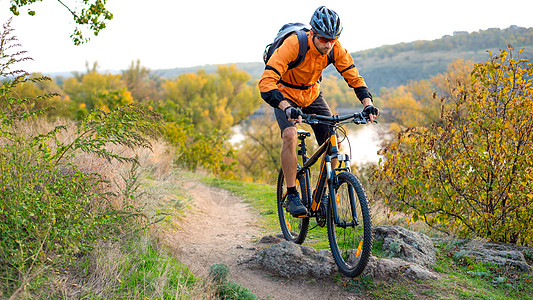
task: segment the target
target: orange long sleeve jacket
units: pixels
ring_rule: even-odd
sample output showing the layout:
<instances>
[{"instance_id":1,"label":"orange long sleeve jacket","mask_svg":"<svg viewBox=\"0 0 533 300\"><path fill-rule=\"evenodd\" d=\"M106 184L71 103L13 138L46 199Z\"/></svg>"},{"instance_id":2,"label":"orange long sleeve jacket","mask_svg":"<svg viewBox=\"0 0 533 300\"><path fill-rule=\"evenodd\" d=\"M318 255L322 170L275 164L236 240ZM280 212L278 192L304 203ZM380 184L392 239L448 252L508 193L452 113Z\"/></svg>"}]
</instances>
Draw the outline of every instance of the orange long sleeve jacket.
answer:
<instances>
[{"instance_id":1,"label":"orange long sleeve jacket","mask_svg":"<svg viewBox=\"0 0 533 300\"><path fill-rule=\"evenodd\" d=\"M300 65L292 69L288 70L288 64L296 59L299 48L298 39L296 35L289 36L279 48L274 51L266 66L258 85L262 97L267 103L273 107L278 107L280 101L288 98L301 107L305 107L311 104L318 96L320 92L320 80L323 69L327 67L328 63L328 55L321 54L314 45L311 35L307 32L308 44L308 50L303 61ZM333 47L334 65L339 73L342 75L350 87L354 88L357 97L361 100L367 97L372 98L370 94L363 78L359 73L350 54L344 49L337 39Z\"/></svg>"}]
</instances>

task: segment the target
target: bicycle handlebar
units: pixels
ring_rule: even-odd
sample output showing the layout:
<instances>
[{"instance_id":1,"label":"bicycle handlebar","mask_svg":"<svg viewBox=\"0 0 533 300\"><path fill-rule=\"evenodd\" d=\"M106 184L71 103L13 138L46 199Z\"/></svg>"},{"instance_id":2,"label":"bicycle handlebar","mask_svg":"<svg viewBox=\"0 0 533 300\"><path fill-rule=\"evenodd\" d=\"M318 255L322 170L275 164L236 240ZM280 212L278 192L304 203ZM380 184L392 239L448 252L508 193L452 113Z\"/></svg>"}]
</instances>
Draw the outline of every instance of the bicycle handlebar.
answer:
<instances>
[{"instance_id":1,"label":"bicycle handlebar","mask_svg":"<svg viewBox=\"0 0 533 300\"><path fill-rule=\"evenodd\" d=\"M336 124L353 118L352 122L356 124L367 124L370 119L367 113L363 112L358 112L360 113L355 113L341 116L337 115L331 116L327 116L312 114L302 114L302 118L305 123L310 124L320 124L318 123L327 124Z\"/></svg>"}]
</instances>

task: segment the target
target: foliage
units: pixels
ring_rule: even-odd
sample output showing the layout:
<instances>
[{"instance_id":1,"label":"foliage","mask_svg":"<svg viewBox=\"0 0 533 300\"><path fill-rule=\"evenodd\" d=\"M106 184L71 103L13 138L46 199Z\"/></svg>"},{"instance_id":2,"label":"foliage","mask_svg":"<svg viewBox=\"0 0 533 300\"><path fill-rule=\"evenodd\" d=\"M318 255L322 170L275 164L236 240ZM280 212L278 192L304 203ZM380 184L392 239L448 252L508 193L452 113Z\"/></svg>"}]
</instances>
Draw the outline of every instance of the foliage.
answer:
<instances>
[{"instance_id":1,"label":"foliage","mask_svg":"<svg viewBox=\"0 0 533 300\"><path fill-rule=\"evenodd\" d=\"M221 263L217 263L210 266L209 273L211 279L214 283L218 285L218 295L219 299L246 299L253 300L257 298L251 291L245 288L234 282L228 281L230 273L229 267L225 264Z\"/></svg>"},{"instance_id":2,"label":"foliage","mask_svg":"<svg viewBox=\"0 0 533 300\"><path fill-rule=\"evenodd\" d=\"M249 289L241 286L240 284L231 281L221 285L218 292L218 296L220 299L248 300L254 300L258 299L256 295L252 293Z\"/></svg>"},{"instance_id":3,"label":"foliage","mask_svg":"<svg viewBox=\"0 0 533 300\"><path fill-rule=\"evenodd\" d=\"M99 73L95 70L96 66L93 70L88 70L86 74L82 74L74 77L70 77L63 82L63 90L70 98L74 105L75 112L71 112L73 117L77 119L81 119L94 109L100 109L105 111L109 111L124 105L133 103L133 99L120 75L104 74Z\"/></svg>"},{"instance_id":4,"label":"foliage","mask_svg":"<svg viewBox=\"0 0 533 300\"><path fill-rule=\"evenodd\" d=\"M210 277L215 283L220 284L224 283L228 281L229 273L230 272L229 268L226 264L220 263L210 265L209 274Z\"/></svg>"},{"instance_id":5,"label":"foliage","mask_svg":"<svg viewBox=\"0 0 533 300\"><path fill-rule=\"evenodd\" d=\"M491 240L533 245L533 213L529 208L533 203L531 171L533 167L533 86L533 69L527 60L514 57L511 49L502 51L500 55L490 57L489 62L476 65L472 74L471 88L460 81L449 82L451 94L445 99L454 105L450 107L442 106L441 120L430 126L411 128L401 132L396 141L383 150L384 161L376 178L384 181L382 192L390 205L411 215L413 221L422 220L431 225L456 231L461 236L479 235Z\"/></svg>"},{"instance_id":6,"label":"foliage","mask_svg":"<svg viewBox=\"0 0 533 300\"><path fill-rule=\"evenodd\" d=\"M205 134L210 132L214 129L218 129L225 132L235 125L244 120L258 108L261 102L259 98L256 85L249 84L250 78L248 74L242 71L238 71L235 66L220 66L215 74L207 74L203 69L194 74L193 73L180 75L177 79L164 82L162 86L165 92L164 96L167 101L172 103L177 113L185 115L190 118L196 129Z\"/></svg>"},{"instance_id":7,"label":"foliage","mask_svg":"<svg viewBox=\"0 0 533 300\"><path fill-rule=\"evenodd\" d=\"M156 107L157 111L161 112L167 122L164 124L164 134L166 139L174 146L177 151L176 156L176 162L178 166L187 168L191 170L202 168L208 169L215 174L232 177L236 162L234 159L234 152L232 146L227 140L227 134L216 129L209 133L202 133L197 131L195 126L190 119L176 112L175 103L167 102Z\"/></svg>"},{"instance_id":8,"label":"foliage","mask_svg":"<svg viewBox=\"0 0 533 300\"><path fill-rule=\"evenodd\" d=\"M94 299L190 299L204 297L209 298L214 296L212 291L203 279L195 275L184 265L177 261L173 255L150 240L150 236L142 235L129 237L120 243L99 243L98 248L89 255L78 261L75 270L82 276L91 275L91 280L77 298Z\"/></svg>"},{"instance_id":9,"label":"foliage","mask_svg":"<svg viewBox=\"0 0 533 300\"><path fill-rule=\"evenodd\" d=\"M330 75L324 77L320 84L321 91L322 91L332 111L334 111L336 106L347 107L357 107L361 104L357 99L353 90L348 86L344 80L339 80L334 76Z\"/></svg>"},{"instance_id":10,"label":"foliage","mask_svg":"<svg viewBox=\"0 0 533 300\"><path fill-rule=\"evenodd\" d=\"M454 93L450 89L458 84L470 87L470 74L474 61L465 61L460 59L450 63L446 72L432 76L428 80L412 81L407 84L393 89L383 89L380 97L382 101L382 110L389 112L385 116L387 121L390 125L390 130L395 133L408 128L428 125L440 121L442 106L446 106L443 108L448 110L453 103L448 99Z\"/></svg>"},{"instance_id":11,"label":"foliage","mask_svg":"<svg viewBox=\"0 0 533 300\"><path fill-rule=\"evenodd\" d=\"M262 109L265 113L255 118L250 119L242 124L242 133L244 137L240 143L237 152L237 158L239 165L241 176L250 180L266 182L266 183L275 184L280 165L280 161L281 137L279 128L273 116L273 109L264 103Z\"/></svg>"},{"instance_id":12,"label":"foliage","mask_svg":"<svg viewBox=\"0 0 533 300\"><path fill-rule=\"evenodd\" d=\"M210 74L200 71L196 74L183 74L174 80L162 82L164 100L154 104L157 111L161 112L167 121L166 129L166 137L177 147L179 156L176 161L182 166L192 169L205 168L215 173L231 177L236 163L234 151L229 141L229 131L231 127L247 118L256 110L260 103L255 86L248 83L250 78L245 72L239 71L233 66L229 67L220 66L216 74Z\"/></svg>"},{"instance_id":13,"label":"foliage","mask_svg":"<svg viewBox=\"0 0 533 300\"><path fill-rule=\"evenodd\" d=\"M258 97L253 97L255 85L250 85L246 74L231 68L220 68L218 75L205 77L206 84L198 87L196 92L207 97L206 99L200 97L196 105L189 105L187 101L180 104L170 98L163 87L172 84L154 76L138 61L131 64L128 70L116 75L99 73L97 63L87 67L87 73L74 73L72 77L63 80L60 87L52 81L44 82L35 78L12 88L9 96L25 97L30 98L44 92L54 92L54 99L43 99L31 104L36 108L46 108L48 117L65 117L82 121L95 109L101 110L100 115L133 103L142 103L150 109L149 115L153 113L151 110L157 111L163 115L165 120L164 131L166 138L176 147L178 155L176 159L180 167L193 169L203 168L224 176L234 176L236 162L235 153L229 141L229 129L236 122L240 122L248 117L260 103ZM196 86L197 75L191 73L192 77L183 76L179 81L182 86L187 87ZM191 111L201 111L210 117L193 120ZM183 91L176 91L173 95L181 99ZM231 99L230 106L223 106L229 102L225 99ZM54 105L56 109L51 109L50 105ZM223 110L224 114L217 114ZM213 123L210 121L219 119Z\"/></svg>"},{"instance_id":14,"label":"foliage","mask_svg":"<svg viewBox=\"0 0 533 300\"><path fill-rule=\"evenodd\" d=\"M139 102L144 103L152 101L158 102L162 99L161 83L161 79L155 75L152 74L149 69L141 65L139 59L135 62L132 62L128 69L122 72L122 80L125 82L127 89L131 94L135 102Z\"/></svg>"},{"instance_id":15,"label":"foliage","mask_svg":"<svg viewBox=\"0 0 533 300\"><path fill-rule=\"evenodd\" d=\"M76 1L75 7L65 5L62 1L58 0L58 2L62 5L71 13L76 26L73 32L70 36L76 46L89 41L84 31L88 31L93 33L96 37L100 31L106 27L106 21L113 19L113 14L109 12L105 6L107 1L108 0L90 0ZM18 16L20 13L19 8L27 7L37 2L41 2L44 0L10 0L11 5L10 10L14 15ZM36 12L28 7L27 13L32 16L36 14Z\"/></svg>"},{"instance_id":16,"label":"foliage","mask_svg":"<svg viewBox=\"0 0 533 300\"><path fill-rule=\"evenodd\" d=\"M145 136L157 134L160 118L156 114L134 106L123 107L109 112L95 111L81 121L75 134L71 140L59 138L68 128L62 124L50 130L38 130L39 116L48 108L35 106L36 102L48 100L52 95L21 98L11 92L19 85L27 82L45 80L46 78L29 78L25 71L11 71L12 66L17 62L24 60L24 51L16 51L17 43L7 22L0 37L1 54L0 67L2 82L0 90L0 233L0 275L3 293L14 293L13 297L44 269L70 260L93 249L97 240L109 238L116 231L127 229L126 223L141 216L134 206L113 207L108 201L107 196L99 187L103 179L98 173L85 173L70 160L81 151L95 154L110 160L134 162L135 158L112 152L105 147L108 143L130 147L151 147Z\"/></svg>"}]
</instances>

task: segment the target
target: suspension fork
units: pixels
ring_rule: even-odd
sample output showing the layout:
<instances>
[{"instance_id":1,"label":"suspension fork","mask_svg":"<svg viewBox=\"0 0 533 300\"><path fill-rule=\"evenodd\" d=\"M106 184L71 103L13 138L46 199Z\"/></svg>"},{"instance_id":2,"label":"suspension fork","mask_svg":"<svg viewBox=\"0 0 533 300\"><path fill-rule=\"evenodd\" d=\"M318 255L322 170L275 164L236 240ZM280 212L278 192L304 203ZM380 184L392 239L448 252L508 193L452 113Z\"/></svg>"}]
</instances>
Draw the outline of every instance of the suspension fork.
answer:
<instances>
[{"instance_id":1,"label":"suspension fork","mask_svg":"<svg viewBox=\"0 0 533 300\"><path fill-rule=\"evenodd\" d=\"M350 202L351 209L352 215L352 222L347 223L345 219L341 224L338 212L335 188L338 184L338 179L336 173L336 169L332 169L332 159L337 159L337 164L341 165L344 160L348 160L348 157L344 157L344 155L340 155L338 151L337 137L334 128L331 128L330 135L331 155L325 155L325 163L327 171L327 178L329 193L329 199L335 224L339 226L344 228L348 227L352 227L357 224L356 212L355 210L354 203ZM348 191L350 199L353 199L354 195L354 191L350 188ZM349 166L345 166L345 170L347 167L349 170Z\"/></svg>"},{"instance_id":2,"label":"suspension fork","mask_svg":"<svg viewBox=\"0 0 533 300\"><path fill-rule=\"evenodd\" d=\"M336 177L335 170L332 169L331 162L331 157L333 156L327 155L325 157L325 163L327 171L327 177L329 196L329 204L331 207L335 225L336 224L339 224L339 217L337 209L336 196L335 188L337 179Z\"/></svg>"},{"instance_id":3,"label":"suspension fork","mask_svg":"<svg viewBox=\"0 0 533 300\"><path fill-rule=\"evenodd\" d=\"M300 186L302 190L302 201L303 201L305 206L309 207L308 206L312 199L310 195L311 195L310 177L310 171L306 164L308 163L309 159L307 156L307 150L306 146L305 139L308 136L304 134L298 134L298 138L300 141L299 145L298 153L302 158L303 167L298 170L296 177L300 182ZM303 195L304 191L306 195Z\"/></svg>"},{"instance_id":4,"label":"suspension fork","mask_svg":"<svg viewBox=\"0 0 533 300\"><path fill-rule=\"evenodd\" d=\"M329 174L328 180L329 194L330 195L329 199L332 210L334 221L336 225L343 228L350 227L354 227L359 225L359 222L357 218L357 214L355 200L355 192L352 186L348 185L348 196L350 200L351 214L351 220L344 220L341 222L338 212L337 202L336 199L337 195L335 191L335 188L339 183L335 170L332 170ZM331 157L328 156L327 159L331 161Z\"/></svg>"}]
</instances>

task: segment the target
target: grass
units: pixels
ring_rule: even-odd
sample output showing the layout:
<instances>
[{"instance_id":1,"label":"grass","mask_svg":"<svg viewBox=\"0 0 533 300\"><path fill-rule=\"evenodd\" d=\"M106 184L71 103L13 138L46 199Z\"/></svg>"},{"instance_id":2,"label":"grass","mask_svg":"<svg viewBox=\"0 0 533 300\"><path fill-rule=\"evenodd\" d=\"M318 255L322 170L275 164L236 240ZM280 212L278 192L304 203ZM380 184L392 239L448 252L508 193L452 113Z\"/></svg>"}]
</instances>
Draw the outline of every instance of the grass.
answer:
<instances>
[{"instance_id":1,"label":"grass","mask_svg":"<svg viewBox=\"0 0 533 300\"><path fill-rule=\"evenodd\" d=\"M106 298L125 299L178 299L195 296L207 297L215 291L205 279L196 276L170 254L156 245L148 235L134 236L126 242L116 245L112 244L104 246L81 262L77 270L86 273L84 291L80 293L81 299L102 299Z\"/></svg>"}]
</instances>

